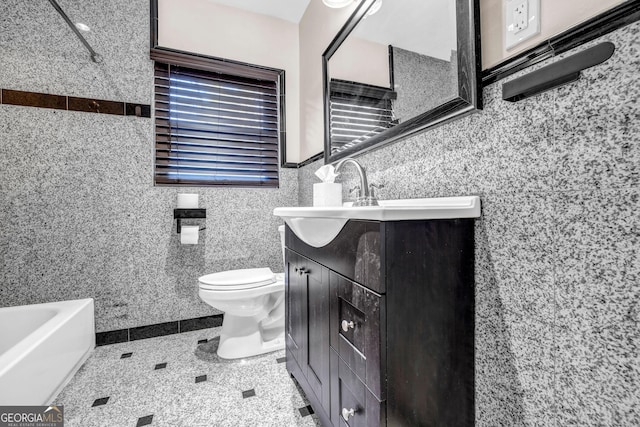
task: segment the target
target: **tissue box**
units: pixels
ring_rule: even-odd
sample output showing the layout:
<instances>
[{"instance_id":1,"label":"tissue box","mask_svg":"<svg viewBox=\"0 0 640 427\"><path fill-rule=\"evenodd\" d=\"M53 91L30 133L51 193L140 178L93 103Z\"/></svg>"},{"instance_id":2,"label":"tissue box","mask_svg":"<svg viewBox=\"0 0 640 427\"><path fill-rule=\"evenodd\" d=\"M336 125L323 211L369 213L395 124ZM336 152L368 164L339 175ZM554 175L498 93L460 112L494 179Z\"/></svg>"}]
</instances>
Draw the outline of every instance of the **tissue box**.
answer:
<instances>
[{"instance_id":1,"label":"tissue box","mask_svg":"<svg viewBox=\"0 0 640 427\"><path fill-rule=\"evenodd\" d=\"M315 183L313 186L313 206L320 207L327 207L342 206L342 183Z\"/></svg>"}]
</instances>

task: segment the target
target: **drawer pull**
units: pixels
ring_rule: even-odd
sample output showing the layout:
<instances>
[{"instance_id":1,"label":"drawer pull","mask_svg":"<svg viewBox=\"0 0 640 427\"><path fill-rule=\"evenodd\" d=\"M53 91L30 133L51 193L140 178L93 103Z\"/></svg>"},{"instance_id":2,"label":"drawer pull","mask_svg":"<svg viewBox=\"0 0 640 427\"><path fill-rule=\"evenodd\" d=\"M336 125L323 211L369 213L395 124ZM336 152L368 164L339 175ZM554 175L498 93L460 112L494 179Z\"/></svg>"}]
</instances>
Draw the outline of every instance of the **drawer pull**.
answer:
<instances>
[{"instance_id":1,"label":"drawer pull","mask_svg":"<svg viewBox=\"0 0 640 427\"><path fill-rule=\"evenodd\" d=\"M343 320L341 323L342 330L347 333L349 329L353 329L355 326L353 321L351 321L347 322L347 320Z\"/></svg>"},{"instance_id":2,"label":"drawer pull","mask_svg":"<svg viewBox=\"0 0 640 427\"><path fill-rule=\"evenodd\" d=\"M309 273L307 272L309 271L304 268L300 268L298 271L299 275L303 275Z\"/></svg>"},{"instance_id":3,"label":"drawer pull","mask_svg":"<svg viewBox=\"0 0 640 427\"><path fill-rule=\"evenodd\" d=\"M348 410L345 408L343 408L342 411L342 416L345 421L348 421L351 416L352 418L355 414L355 410L352 408Z\"/></svg>"}]
</instances>

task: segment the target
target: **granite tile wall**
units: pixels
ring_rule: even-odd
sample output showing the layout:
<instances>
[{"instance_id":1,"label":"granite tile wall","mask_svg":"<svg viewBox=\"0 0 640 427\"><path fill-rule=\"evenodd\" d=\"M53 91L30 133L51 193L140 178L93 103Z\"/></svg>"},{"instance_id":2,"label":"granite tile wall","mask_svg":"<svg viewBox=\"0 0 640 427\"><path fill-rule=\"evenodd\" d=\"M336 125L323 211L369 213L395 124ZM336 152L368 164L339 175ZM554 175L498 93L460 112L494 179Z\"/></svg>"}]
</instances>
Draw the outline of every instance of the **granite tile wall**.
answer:
<instances>
[{"instance_id":1,"label":"granite tile wall","mask_svg":"<svg viewBox=\"0 0 640 427\"><path fill-rule=\"evenodd\" d=\"M393 46L393 71L394 87L398 97L393 103L394 116L399 119L401 123L456 97L458 84L457 65L457 51L451 51L451 60L448 61L399 48Z\"/></svg>"},{"instance_id":2,"label":"granite tile wall","mask_svg":"<svg viewBox=\"0 0 640 427\"><path fill-rule=\"evenodd\" d=\"M0 105L0 307L90 297L95 299L97 332L217 314L197 296L197 278L204 274L227 269L269 266L275 271L283 271L276 217L270 214L274 207L297 204L297 170L281 170L280 189L154 187L153 182L153 119L5 105ZM149 59L149 0L116 0L107 2L60 0L60 4L74 22L82 21L93 29L85 36L104 61L97 65L47 0L31 2L11 0L0 2L0 88L151 104L153 91L152 63ZM207 219L202 221L201 241L197 246L180 245L172 214L178 192L198 192L201 206L207 209Z\"/></svg>"},{"instance_id":3,"label":"granite tile wall","mask_svg":"<svg viewBox=\"0 0 640 427\"><path fill-rule=\"evenodd\" d=\"M640 424L640 197L640 23L635 23L577 49L581 50L607 39L616 45L616 52L606 63L585 71L580 81L516 103L503 102L501 95L502 81L484 88L485 110L395 144L357 157L367 170L370 182L386 185L380 192L381 198L413 198L477 194L482 198L482 217L476 222L476 426L627 426ZM312 204L311 184L321 160L299 170L299 205ZM350 170L342 179L345 191L356 183L356 175Z\"/></svg>"}]
</instances>

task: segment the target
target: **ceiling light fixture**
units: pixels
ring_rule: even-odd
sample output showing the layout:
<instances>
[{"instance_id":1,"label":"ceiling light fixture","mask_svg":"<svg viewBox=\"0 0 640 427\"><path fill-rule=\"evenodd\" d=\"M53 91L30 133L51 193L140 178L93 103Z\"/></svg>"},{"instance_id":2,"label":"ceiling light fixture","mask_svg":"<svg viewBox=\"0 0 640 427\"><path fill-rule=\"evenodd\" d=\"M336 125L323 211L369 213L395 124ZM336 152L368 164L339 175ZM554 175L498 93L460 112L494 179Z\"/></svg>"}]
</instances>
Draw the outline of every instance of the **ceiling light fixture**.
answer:
<instances>
[{"instance_id":1,"label":"ceiling light fixture","mask_svg":"<svg viewBox=\"0 0 640 427\"><path fill-rule=\"evenodd\" d=\"M325 5L331 8L341 8L345 7L349 5L354 1L352 0L322 0Z\"/></svg>"}]
</instances>

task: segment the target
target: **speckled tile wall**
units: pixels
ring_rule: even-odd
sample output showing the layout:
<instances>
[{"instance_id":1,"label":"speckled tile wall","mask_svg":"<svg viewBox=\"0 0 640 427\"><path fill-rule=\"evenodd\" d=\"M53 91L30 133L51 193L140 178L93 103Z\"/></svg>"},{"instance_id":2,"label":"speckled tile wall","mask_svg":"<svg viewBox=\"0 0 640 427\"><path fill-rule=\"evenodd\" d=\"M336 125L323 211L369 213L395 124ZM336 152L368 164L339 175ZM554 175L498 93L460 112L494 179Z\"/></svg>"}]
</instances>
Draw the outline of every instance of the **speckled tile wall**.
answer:
<instances>
[{"instance_id":1,"label":"speckled tile wall","mask_svg":"<svg viewBox=\"0 0 640 427\"><path fill-rule=\"evenodd\" d=\"M201 275L227 269L269 266L275 271L283 271L278 231L279 219L270 215L274 207L297 204L297 170L282 169L280 189L153 187L153 119L12 106L0 104L0 307L77 298L94 297L96 305L96 328L100 332L209 315L218 313L200 300L197 294L197 278ZM85 36L104 61L96 65L48 1L27 2L12 0L0 2L0 84L1 88L150 104L153 92L152 63L149 59L149 0L120 0L105 2L60 0L60 4L73 21L83 21L93 29ZM200 206L208 210L198 246L180 245L172 214L178 192L200 194Z\"/></svg>"},{"instance_id":2,"label":"speckled tile wall","mask_svg":"<svg viewBox=\"0 0 640 427\"><path fill-rule=\"evenodd\" d=\"M413 52L393 46L393 72L394 88L397 93L397 99L393 101L393 108L394 116L402 123L423 111L429 110L456 97L458 81L457 66L457 55L456 51L451 51L451 60L444 60Z\"/></svg>"},{"instance_id":3,"label":"speckled tile wall","mask_svg":"<svg viewBox=\"0 0 640 427\"><path fill-rule=\"evenodd\" d=\"M640 425L640 215L640 23L635 23L578 49L609 39L617 46L614 56L607 62L584 72L580 81L517 103L508 103L501 99L501 81L484 89L485 108L481 112L357 158L367 169L370 182L386 185L380 192L381 198L413 198L478 194L483 201L482 217L476 224L476 426L619 426ZM311 184L321 160L299 170L299 205L312 204ZM351 170L343 179L345 192L357 182Z\"/></svg>"},{"instance_id":4,"label":"speckled tile wall","mask_svg":"<svg viewBox=\"0 0 640 427\"><path fill-rule=\"evenodd\" d=\"M74 23L81 22L89 26L91 30L82 34L103 60L98 66L92 62L89 53L48 1L3 0L0 6L0 71L0 88L121 101L150 103L153 87L147 83L152 73L152 64L149 60L149 2L138 0L129 1L119 0L104 2L68 0L57 0L60 6Z\"/></svg>"}]
</instances>

